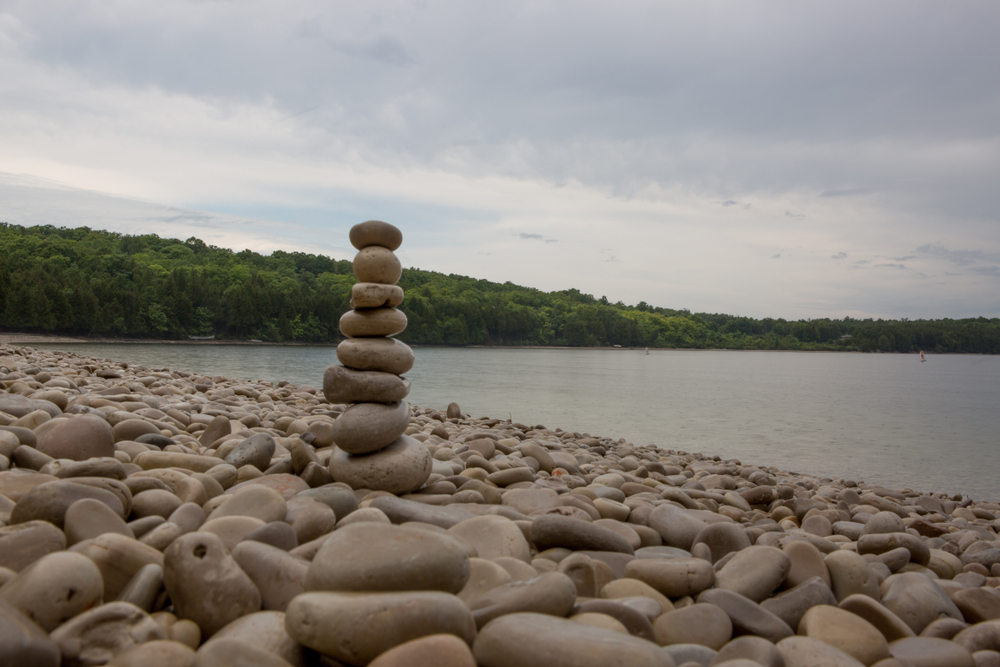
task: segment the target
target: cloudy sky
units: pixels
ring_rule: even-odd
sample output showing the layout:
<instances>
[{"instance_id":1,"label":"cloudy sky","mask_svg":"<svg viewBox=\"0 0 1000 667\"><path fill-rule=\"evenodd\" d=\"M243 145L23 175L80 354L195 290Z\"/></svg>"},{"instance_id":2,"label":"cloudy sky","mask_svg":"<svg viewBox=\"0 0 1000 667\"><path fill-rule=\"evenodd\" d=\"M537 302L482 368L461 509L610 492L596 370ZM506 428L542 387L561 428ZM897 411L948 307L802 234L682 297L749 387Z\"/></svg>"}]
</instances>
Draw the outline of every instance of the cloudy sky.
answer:
<instances>
[{"instance_id":1,"label":"cloudy sky","mask_svg":"<svg viewBox=\"0 0 1000 667\"><path fill-rule=\"evenodd\" d=\"M399 253L404 265L554 290L572 287L617 301L764 317L1000 317L1000 4L993 2L848 1L548 2L244 0L237 1L0 0L0 220L24 225L51 224L190 237L233 248L305 250L350 259L347 231L355 222L378 217L401 227L405 241Z\"/></svg>"}]
</instances>

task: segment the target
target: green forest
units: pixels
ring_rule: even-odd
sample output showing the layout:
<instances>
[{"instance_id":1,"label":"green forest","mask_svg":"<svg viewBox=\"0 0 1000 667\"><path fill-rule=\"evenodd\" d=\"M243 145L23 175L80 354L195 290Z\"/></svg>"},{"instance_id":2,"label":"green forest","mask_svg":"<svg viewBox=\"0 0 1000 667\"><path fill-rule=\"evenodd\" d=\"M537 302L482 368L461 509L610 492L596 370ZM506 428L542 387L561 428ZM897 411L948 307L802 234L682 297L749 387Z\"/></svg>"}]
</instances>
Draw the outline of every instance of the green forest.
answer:
<instances>
[{"instance_id":1,"label":"green forest","mask_svg":"<svg viewBox=\"0 0 1000 667\"><path fill-rule=\"evenodd\" d=\"M0 330L99 337L169 339L214 335L218 339L329 343L341 340L338 319L348 308L354 278L350 261L306 253L277 251L269 255L215 247L193 237L183 241L151 235L128 235L85 228L26 227L0 222ZM399 339L418 345L588 346L809 350L1000 354L1000 319L924 320L821 319L790 321L693 312L640 304L613 303L572 289L550 293L516 285L415 269L404 269L400 283L406 292L402 307L410 323Z\"/></svg>"}]
</instances>

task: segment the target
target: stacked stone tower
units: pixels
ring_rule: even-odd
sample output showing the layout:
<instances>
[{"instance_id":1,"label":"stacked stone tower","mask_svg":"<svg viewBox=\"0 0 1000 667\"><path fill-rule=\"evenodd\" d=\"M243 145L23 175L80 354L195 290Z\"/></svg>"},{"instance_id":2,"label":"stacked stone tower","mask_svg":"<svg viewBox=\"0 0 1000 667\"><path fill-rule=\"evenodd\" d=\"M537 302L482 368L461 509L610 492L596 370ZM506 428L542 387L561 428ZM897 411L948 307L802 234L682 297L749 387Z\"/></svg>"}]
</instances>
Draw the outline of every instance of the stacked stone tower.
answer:
<instances>
[{"instance_id":1,"label":"stacked stone tower","mask_svg":"<svg viewBox=\"0 0 1000 667\"><path fill-rule=\"evenodd\" d=\"M331 365L324 373L323 392L330 402L351 404L333 423L333 437L338 450L328 464L333 479L357 489L364 488L400 494L416 490L425 483L432 470L432 457L422 443L403 434L409 425L409 405L404 399L410 391L410 381L402 377L414 364L414 352L405 344L391 337L402 332L408 323L405 315L395 307L403 301L403 290L395 284L401 276L401 264L393 252L402 243L402 233L395 227L382 221L368 221L354 226L350 232L350 241L359 251L352 264L357 281L352 290L351 309L340 320L340 330L347 338L338 345L337 356L342 365Z\"/></svg>"}]
</instances>

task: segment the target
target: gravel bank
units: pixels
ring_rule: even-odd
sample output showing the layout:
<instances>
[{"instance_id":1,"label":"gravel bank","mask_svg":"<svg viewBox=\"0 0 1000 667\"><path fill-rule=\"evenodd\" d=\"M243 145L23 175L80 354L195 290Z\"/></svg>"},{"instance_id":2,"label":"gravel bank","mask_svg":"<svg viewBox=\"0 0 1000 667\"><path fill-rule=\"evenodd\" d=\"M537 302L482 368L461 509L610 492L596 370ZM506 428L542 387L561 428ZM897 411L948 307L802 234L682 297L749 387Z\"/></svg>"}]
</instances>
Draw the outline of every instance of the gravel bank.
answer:
<instances>
[{"instance_id":1,"label":"gravel bank","mask_svg":"<svg viewBox=\"0 0 1000 667\"><path fill-rule=\"evenodd\" d=\"M394 407L365 413L355 422L374 426L352 430L338 391L348 379L329 376L326 388L244 381L82 357L71 353L0 346L0 664L62 665L427 665L499 667L526 665L726 665L730 667L1000 665L1000 504L813 477L706 455L636 446L619 439L490 419L470 419L455 405L420 409L390 396L399 386L353 386ZM333 442L364 450L370 432L375 452L347 454ZM382 442L401 427L405 433L386 447ZM361 488L359 478L382 488Z\"/></svg>"}]
</instances>

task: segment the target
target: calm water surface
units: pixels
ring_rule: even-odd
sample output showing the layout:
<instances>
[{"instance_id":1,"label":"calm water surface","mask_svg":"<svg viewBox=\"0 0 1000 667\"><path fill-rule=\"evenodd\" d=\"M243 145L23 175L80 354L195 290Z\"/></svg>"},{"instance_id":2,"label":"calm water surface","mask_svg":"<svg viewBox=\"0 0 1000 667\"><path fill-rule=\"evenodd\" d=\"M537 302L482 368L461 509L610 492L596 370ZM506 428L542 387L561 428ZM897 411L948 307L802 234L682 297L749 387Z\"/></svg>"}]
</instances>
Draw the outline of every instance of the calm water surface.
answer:
<instances>
[{"instance_id":1,"label":"calm water surface","mask_svg":"<svg viewBox=\"0 0 1000 667\"><path fill-rule=\"evenodd\" d=\"M1000 488L994 466L1000 446L1000 356L929 356L924 364L913 355L712 351L672 351L597 350L416 348L410 399L417 406L443 408L451 401L458 401L464 412L618 438L637 443L701 452L796 471L930 491L960 492L1000 501ZM40 345L98 357L246 379L281 380L320 387L323 369L336 360L335 347L272 347L121 344Z\"/></svg>"}]
</instances>

